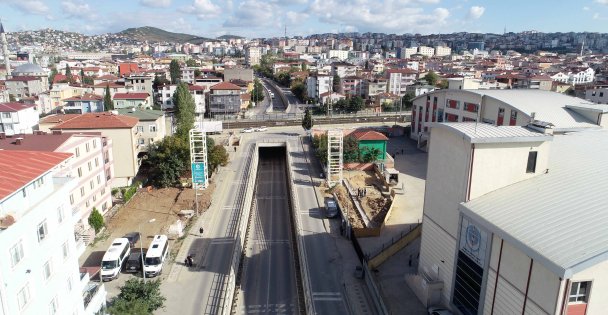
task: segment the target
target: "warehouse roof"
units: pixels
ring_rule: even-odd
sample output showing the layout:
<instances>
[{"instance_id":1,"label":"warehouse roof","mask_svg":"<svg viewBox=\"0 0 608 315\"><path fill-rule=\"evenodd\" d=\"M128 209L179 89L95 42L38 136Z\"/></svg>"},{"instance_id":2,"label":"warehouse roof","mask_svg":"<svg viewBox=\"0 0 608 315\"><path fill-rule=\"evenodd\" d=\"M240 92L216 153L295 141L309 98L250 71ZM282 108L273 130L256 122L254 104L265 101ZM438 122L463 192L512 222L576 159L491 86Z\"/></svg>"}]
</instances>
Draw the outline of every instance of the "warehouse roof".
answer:
<instances>
[{"instance_id":1,"label":"warehouse roof","mask_svg":"<svg viewBox=\"0 0 608 315\"><path fill-rule=\"evenodd\" d=\"M608 155L608 130L586 130L585 131L554 136L549 158L549 167L546 173L518 183L502 188L460 205L461 211L497 235L519 248L532 258L541 262L558 275L567 278L573 274L601 262L608 260L608 203L604 202L608 188L608 167L605 167L605 160Z\"/></svg>"},{"instance_id":2,"label":"warehouse roof","mask_svg":"<svg viewBox=\"0 0 608 315\"><path fill-rule=\"evenodd\" d=\"M431 124L431 128L436 128L449 129L458 133L471 143L495 143L518 142L534 142L547 141L552 139L551 135L544 134L522 126L496 126L484 123L465 122L461 123L435 123Z\"/></svg>"}]
</instances>

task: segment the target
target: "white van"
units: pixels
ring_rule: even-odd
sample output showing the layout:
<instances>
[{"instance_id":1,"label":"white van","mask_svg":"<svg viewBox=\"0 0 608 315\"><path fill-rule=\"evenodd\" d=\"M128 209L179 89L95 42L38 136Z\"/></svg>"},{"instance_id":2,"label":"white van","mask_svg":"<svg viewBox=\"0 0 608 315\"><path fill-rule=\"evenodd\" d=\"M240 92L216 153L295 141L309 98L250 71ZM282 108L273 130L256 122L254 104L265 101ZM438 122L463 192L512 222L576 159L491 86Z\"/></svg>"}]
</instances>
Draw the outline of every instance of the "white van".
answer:
<instances>
[{"instance_id":1,"label":"white van","mask_svg":"<svg viewBox=\"0 0 608 315\"><path fill-rule=\"evenodd\" d=\"M114 279L118 277L124 262L126 261L129 255L131 250L129 240L126 238L117 238L113 240L111 245L104 255L102 259L101 266L101 279L104 281L109 281Z\"/></svg>"},{"instance_id":2,"label":"white van","mask_svg":"<svg viewBox=\"0 0 608 315\"><path fill-rule=\"evenodd\" d=\"M168 239L166 235L155 235L151 244L146 253L143 269L146 277L153 277L161 274L162 270L163 264L168 254L169 245L168 243Z\"/></svg>"}]
</instances>

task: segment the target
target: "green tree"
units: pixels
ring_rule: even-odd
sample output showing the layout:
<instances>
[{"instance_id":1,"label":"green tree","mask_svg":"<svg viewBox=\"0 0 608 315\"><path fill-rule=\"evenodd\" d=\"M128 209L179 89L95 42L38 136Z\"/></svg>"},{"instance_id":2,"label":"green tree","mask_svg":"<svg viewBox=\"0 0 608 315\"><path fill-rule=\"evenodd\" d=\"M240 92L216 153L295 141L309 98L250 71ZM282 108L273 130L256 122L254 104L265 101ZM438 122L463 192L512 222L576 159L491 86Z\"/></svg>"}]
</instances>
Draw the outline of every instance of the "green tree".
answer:
<instances>
[{"instance_id":1,"label":"green tree","mask_svg":"<svg viewBox=\"0 0 608 315\"><path fill-rule=\"evenodd\" d=\"M190 156L188 140L173 136L169 136L160 141L150 145L148 149L148 159L145 160L145 164L149 169L149 176L151 183L157 187L172 187L179 183L180 178L189 168Z\"/></svg>"},{"instance_id":2,"label":"green tree","mask_svg":"<svg viewBox=\"0 0 608 315\"><path fill-rule=\"evenodd\" d=\"M153 88L154 90L158 90L160 87L166 84L171 84L171 82L164 77L162 76L160 76L156 75L153 81Z\"/></svg>"},{"instance_id":3,"label":"green tree","mask_svg":"<svg viewBox=\"0 0 608 315\"><path fill-rule=\"evenodd\" d=\"M424 76L424 80L430 85L431 85L435 86L437 83L439 79L439 77L434 71L430 71Z\"/></svg>"},{"instance_id":4,"label":"green tree","mask_svg":"<svg viewBox=\"0 0 608 315\"><path fill-rule=\"evenodd\" d=\"M302 120L302 127L306 130L310 130L313 126L313 122L311 113L309 109L307 108L305 111L304 116Z\"/></svg>"},{"instance_id":5,"label":"green tree","mask_svg":"<svg viewBox=\"0 0 608 315\"><path fill-rule=\"evenodd\" d=\"M357 139L355 137L349 136L344 139L343 150L343 162L347 163L352 162L359 162L360 158L360 155L358 143Z\"/></svg>"},{"instance_id":6,"label":"green tree","mask_svg":"<svg viewBox=\"0 0 608 315\"><path fill-rule=\"evenodd\" d=\"M89 214L88 222L94 229L96 234L103 228L104 224L104 219L101 213L94 207L90 215Z\"/></svg>"},{"instance_id":7,"label":"green tree","mask_svg":"<svg viewBox=\"0 0 608 315\"><path fill-rule=\"evenodd\" d=\"M176 84L180 81L181 77L181 69L179 64L177 60L175 60L175 59L171 61L169 69L170 73L171 82L172 84Z\"/></svg>"},{"instance_id":8,"label":"green tree","mask_svg":"<svg viewBox=\"0 0 608 315\"><path fill-rule=\"evenodd\" d=\"M373 162L377 160L378 158L382 153L380 149L374 147L369 149L364 150L362 157L362 162L367 163Z\"/></svg>"},{"instance_id":9,"label":"green tree","mask_svg":"<svg viewBox=\"0 0 608 315\"><path fill-rule=\"evenodd\" d=\"M388 112L393 111L395 107L394 106L394 102L390 102L386 101L388 102L384 102L381 104L382 110L382 111L386 111Z\"/></svg>"},{"instance_id":10,"label":"green tree","mask_svg":"<svg viewBox=\"0 0 608 315\"><path fill-rule=\"evenodd\" d=\"M264 88L262 84L259 79L256 78L254 81L254 87L252 91L252 100L256 102L257 103L263 101L265 96L264 95Z\"/></svg>"},{"instance_id":11,"label":"green tree","mask_svg":"<svg viewBox=\"0 0 608 315\"><path fill-rule=\"evenodd\" d=\"M400 104L402 110L409 110L412 108L413 102L412 102L415 97L416 97L414 93L415 92L407 92L402 98L402 104Z\"/></svg>"},{"instance_id":12,"label":"green tree","mask_svg":"<svg viewBox=\"0 0 608 315\"><path fill-rule=\"evenodd\" d=\"M188 59L186 62L186 66L191 67L197 67L198 65L197 61L193 59Z\"/></svg>"},{"instance_id":13,"label":"green tree","mask_svg":"<svg viewBox=\"0 0 608 315\"><path fill-rule=\"evenodd\" d=\"M213 145L209 151L208 149L208 165L210 173L211 174L215 172L219 166L225 166L228 164L229 158L228 154L224 146L220 145Z\"/></svg>"},{"instance_id":14,"label":"green tree","mask_svg":"<svg viewBox=\"0 0 608 315\"><path fill-rule=\"evenodd\" d=\"M287 87L290 86L291 81L291 77L289 73L285 71L281 71L283 72L279 72L276 76L276 81L280 84Z\"/></svg>"},{"instance_id":15,"label":"green tree","mask_svg":"<svg viewBox=\"0 0 608 315\"><path fill-rule=\"evenodd\" d=\"M84 70L82 67L80 70L80 78L81 82L85 83L84 82L85 76Z\"/></svg>"},{"instance_id":16,"label":"green tree","mask_svg":"<svg viewBox=\"0 0 608 315\"><path fill-rule=\"evenodd\" d=\"M194 73L195 78L199 77L199 75L200 77L202 73L201 70L197 69L196 69L195 68Z\"/></svg>"},{"instance_id":17,"label":"green tree","mask_svg":"<svg viewBox=\"0 0 608 315\"><path fill-rule=\"evenodd\" d=\"M124 285L120 287L120 294L112 300L112 306L108 307L108 312L113 315L140 314L146 314L142 312L144 304L148 314L154 313L152 312L163 307L166 299L161 293L160 288L160 280L145 281L142 279L133 278L126 281Z\"/></svg>"},{"instance_id":18,"label":"green tree","mask_svg":"<svg viewBox=\"0 0 608 315\"><path fill-rule=\"evenodd\" d=\"M65 77L66 75L67 81L69 84L74 83L74 79L69 66L66 66Z\"/></svg>"},{"instance_id":19,"label":"green tree","mask_svg":"<svg viewBox=\"0 0 608 315\"><path fill-rule=\"evenodd\" d=\"M348 110L349 104L349 102L345 99L339 99L339 100L332 104L332 111L344 111Z\"/></svg>"},{"instance_id":20,"label":"green tree","mask_svg":"<svg viewBox=\"0 0 608 315\"><path fill-rule=\"evenodd\" d=\"M321 134L323 135L313 137L313 145L315 148L315 154L316 156L322 164L326 164L327 162L327 135L325 134Z\"/></svg>"},{"instance_id":21,"label":"green tree","mask_svg":"<svg viewBox=\"0 0 608 315\"><path fill-rule=\"evenodd\" d=\"M438 88L441 89L447 89L449 84L447 80L441 80L437 85Z\"/></svg>"},{"instance_id":22,"label":"green tree","mask_svg":"<svg viewBox=\"0 0 608 315\"><path fill-rule=\"evenodd\" d=\"M174 116L176 120L176 135L181 138L188 139L189 135L189 131L193 128L195 120L195 104L194 99L188 89L188 85L183 82L178 84L177 88L173 96L173 102L175 110Z\"/></svg>"},{"instance_id":23,"label":"green tree","mask_svg":"<svg viewBox=\"0 0 608 315\"><path fill-rule=\"evenodd\" d=\"M55 77L58 73L57 69L54 66L51 70L49 78L50 85L52 88L53 82Z\"/></svg>"},{"instance_id":24,"label":"green tree","mask_svg":"<svg viewBox=\"0 0 608 315\"><path fill-rule=\"evenodd\" d=\"M106 86L104 98L104 107L106 111L114 110L114 105L110 92L109 88L109 84L106 85Z\"/></svg>"},{"instance_id":25,"label":"green tree","mask_svg":"<svg viewBox=\"0 0 608 315\"><path fill-rule=\"evenodd\" d=\"M365 107L363 99L359 96L355 96L355 97L350 98L348 102L348 110L353 112L357 112L361 110Z\"/></svg>"},{"instance_id":26,"label":"green tree","mask_svg":"<svg viewBox=\"0 0 608 315\"><path fill-rule=\"evenodd\" d=\"M300 80L294 82L291 87L291 91L301 102L305 102L306 100L306 87Z\"/></svg>"},{"instance_id":27,"label":"green tree","mask_svg":"<svg viewBox=\"0 0 608 315\"><path fill-rule=\"evenodd\" d=\"M341 89L341 79L336 73L333 77L333 83L332 88L333 92L339 93Z\"/></svg>"}]
</instances>

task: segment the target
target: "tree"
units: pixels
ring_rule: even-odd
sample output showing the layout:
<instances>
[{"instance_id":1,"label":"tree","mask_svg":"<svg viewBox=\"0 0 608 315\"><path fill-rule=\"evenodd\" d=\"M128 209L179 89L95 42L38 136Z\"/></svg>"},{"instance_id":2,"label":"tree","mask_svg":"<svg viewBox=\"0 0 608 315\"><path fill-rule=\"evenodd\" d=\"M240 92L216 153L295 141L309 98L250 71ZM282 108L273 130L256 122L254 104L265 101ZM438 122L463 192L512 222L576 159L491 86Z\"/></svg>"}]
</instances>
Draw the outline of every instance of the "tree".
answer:
<instances>
[{"instance_id":1,"label":"tree","mask_svg":"<svg viewBox=\"0 0 608 315\"><path fill-rule=\"evenodd\" d=\"M256 102L257 103L264 100L264 88L259 79L256 78L254 81L254 87L252 91L252 100Z\"/></svg>"},{"instance_id":2,"label":"tree","mask_svg":"<svg viewBox=\"0 0 608 315\"><path fill-rule=\"evenodd\" d=\"M291 77L289 73L284 71L283 72L279 72L276 76L276 81L280 84L284 86L290 86L291 81Z\"/></svg>"},{"instance_id":3,"label":"tree","mask_svg":"<svg viewBox=\"0 0 608 315\"><path fill-rule=\"evenodd\" d=\"M327 134L321 134L323 135L313 137L313 145L315 148L315 154L322 164L326 164L327 162L327 142L328 144Z\"/></svg>"},{"instance_id":4,"label":"tree","mask_svg":"<svg viewBox=\"0 0 608 315\"><path fill-rule=\"evenodd\" d=\"M106 85L106 86L104 98L104 107L106 111L114 110L114 105L110 92L109 88L109 84Z\"/></svg>"},{"instance_id":5,"label":"tree","mask_svg":"<svg viewBox=\"0 0 608 315\"><path fill-rule=\"evenodd\" d=\"M166 84L170 84L171 82L164 77L159 76L155 76L154 80L153 81L153 88L154 90L158 90L160 86L162 86Z\"/></svg>"},{"instance_id":6,"label":"tree","mask_svg":"<svg viewBox=\"0 0 608 315\"><path fill-rule=\"evenodd\" d=\"M365 107L363 99L359 96L351 97L348 103L348 110L350 111L357 112L361 110Z\"/></svg>"},{"instance_id":7,"label":"tree","mask_svg":"<svg viewBox=\"0 0 608 315\"><path fill-rule=\"evenodd\" d=\"M188 85L183 82L178 84L177 88L173 95L173 102L175 110L174 116L176 120L176 135L184 139L188 139L189 135L189 131L193 128L195 120L195 104L194 99L188 89Z\"/></svg>"},{"instance_id":8,"label":"tree","mask_svg":"<svg viewBox=\"0 0 608 315\"><path fill-rule=\"evenodd\" d=\"M201 76L202 72L200 71L202 70L196 69L194 71L194 77L196 78L200 76Z\"/></svg>"},{"instance_id":9,"label":"tree","mask_svg":"<svg viewBox=\"0 0 608 315\"><path fill-rule=\"evenodd\" d=\"M169 69L170 71L171 82L172 84L176 84L180 81L181 77L181 69L179 64L177 60L175 60L175 59L171 61Z\"/></svg>"},{"instance_id":10,"label":"tree","mask_svg":"<svg viewBox=\"0 0 608 315\"><path fill-rule=\"evenodd\" d=\"M51 70L49 78L49 81L51 86L51 88L55 77L58 73L57 69L54 66Z\"/></svg>"},{"instance_id":11,"label":"tree","mask_svg":"<svg viewBox=\"0 0 608 315\"><path fill-rule=\"evenodd\" d=\"M188 59L186 62L186 66L190 67L194 67L198 66L198 64L196 60L192 59Z\"/></svg>"},{"instance_id":12,"label":"tree","mask_svg":"<svg viewBox=\"0 0 608 315\"><path fill-rule=\"evenodd\" d=\"M294 81L294 83L291 87L291 91L301 102L305 102L306 100L306 88L304 84L300 81L298 80L299 81Z\"/></svg>"},{"instance_id":13,"label":"tree","mask_svg":"<svg viewBox=\"0 0 608 315\"><path fill-rule=\"evenodd\" d=\"M126 281L124 285L120 287L120 294L112 300L112 306L108 307L108 312L113 315L142 314L147 314L141 311L146 310L148 315L152 313L156 310L163 307L166 299L161 293L160 288L160 280L145 281L142 279L133 278Z\"/></svg>"},{"instance_id":14,"label":"tree","mask_svg":"<svg viewBox=\"0 0 608 315\"><path fill-rule=\"evenodd\" d=\"M148 159L145 160L145 165L150 168L149 173L150 182L157 187L172 187L179 183L179 178L189 169L190 158L189 145L187 140L174 136L169 136L160 141L150 145L148 149Z\"/></svg>"},{"instance_id":15,"label":"tree","mask_svg":"<svg viewBox=\"0 0 608 315\"><path fill-rule=\"evenodd\" d=\"M80 70L80 76L81 82L84 82L85 76L84 70L82 67Z\"/></svg>"},{"instance_id":16,"label":"tree","mask_svg":"<svg viewBox=\"0 0 608 315\"><path fill-rule=\"evenodd\" d=\"M341 89L341 79L336 73L333 77L333 83L332 88L333 92L339 93Z\"/></svg>"},{"instance_id":17,"label":"tree","mask_svg":"<svg viewBox=\"0 0 608 315\"><path fill-rule=\"evenodd\" d=\"M229 158L228 154L224 146L220 145L213 145L208 152L208 166L211 175L219 166L225 166L228 164Z\"/></svg>"},{"instance_id":18,"label":"tree","mask_svg":"<svg viewBox=\"0 0 608 315\"><path fill-rule=\"evenodd\" d=\"M373 147L366 150L365 149L362 158L362 162L367 163L373 162L377 160L379 155L383 154L382 153L380 149Z\"/></svg>"},{"instance_id":19,"label":"tree","mask_svg":"<svg viewBox=\"0 0 608 315\"><path fill-rule=\"evenodd\" d=\"M431 85L435 86L437 83L439 79L439 77L434 71L430 71L424 76L424 80L430 85Z\"/></svg>"},{"instance_id":20,"label":"tree","mask_svg":"<svg viewBox=\"0 0 608 315\"><path fill-rule=\"evenodd\" d=\"M348 101L347 101L344 99L339 99L339 100L335 102L332 106L332 111L344 111L348 109L349 105Z\"/></svg>"},{"instance_id":21,"label":"tree","mask_svg":"<svg viewBox=\"0 0 608 315\"><path fill-rule=\"evenodd\" d=\"M94 229L96 234L99 232L104 225L104 219L100 212L94 207L90 215L89 214L88 222Z\"/></svg>"},{"instance_id":22,"label":"tree","mask_svg":"<svg viewBox=\"0 0 608 315\"><path fill-rule=\"evenodd\" d=\"M66 76L68 83L74 83L73 74L72 76L71 70L69 66L66 66L65 76Z\"/></svg>"},{"instance_id":23,"label":"tree","mask_svg":"<svg viewBox=\"0 0 608 315\"><path fill-rule=\"evenodd\" d=\"M343 162L347 163L352 162L359 162L360 158L360 155L357 138L350 136L344 139L343 150Z\"/></svg>"},{"instance_id":24,"label":"tree","mask_svg":"<svg viewBox=\"0 0 608 315\"><path fill-rule=\"evenodd\" d=\"M441 89L447 89L449 85L447 80L441 80L437 85L438 88Z\"/></svg>"},{"instance_id":25,"label":"tree","mask_svg":"<svg viewBox=\"0 0 608 315\"><path fill-rule=\"evenodd\" d=\"M305 111L304 118L303 116L302 123L302 127L306 130L310 130L313 126L313 122L311 113L309 109L307 108Z\"/></svg>"},{"instance_id":26,"label":"tree","mask_svg":"<svg viewBox=\"0 0 608 315\"><path fill-rule=\"evenodd\" d=\"M414 93L415 92L407 92L402 98L402 104L400 104L402 110L410 110L413 104L412 100L416 97Z\"/></svg>"}]
</instances>

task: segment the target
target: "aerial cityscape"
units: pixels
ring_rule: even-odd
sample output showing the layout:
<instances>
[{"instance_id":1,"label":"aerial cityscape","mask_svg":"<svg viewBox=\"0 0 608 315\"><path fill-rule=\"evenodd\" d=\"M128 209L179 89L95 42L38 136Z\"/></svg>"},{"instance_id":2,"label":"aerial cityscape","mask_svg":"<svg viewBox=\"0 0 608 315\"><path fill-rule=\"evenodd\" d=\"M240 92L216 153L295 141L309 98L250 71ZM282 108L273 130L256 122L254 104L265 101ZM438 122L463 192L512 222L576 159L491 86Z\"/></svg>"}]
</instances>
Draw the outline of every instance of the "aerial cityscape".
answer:
<instances>
[{"instance_id":1,"label":"aerial cityscape","mask_svg":"<svg viewBox=\"0 0 608 315\"><path fill-rule=\"evenodd\" d=\"M5 253L0 260L0 315L26 314L129 315L160 314L353 314L472 315L493 314L608 315L608 204L604 201L608 186L608 34L608 0L506 2L458 0L141 0L137 1L33 0L0 0L0 246Z\"/></svg>"}]
</instances>

